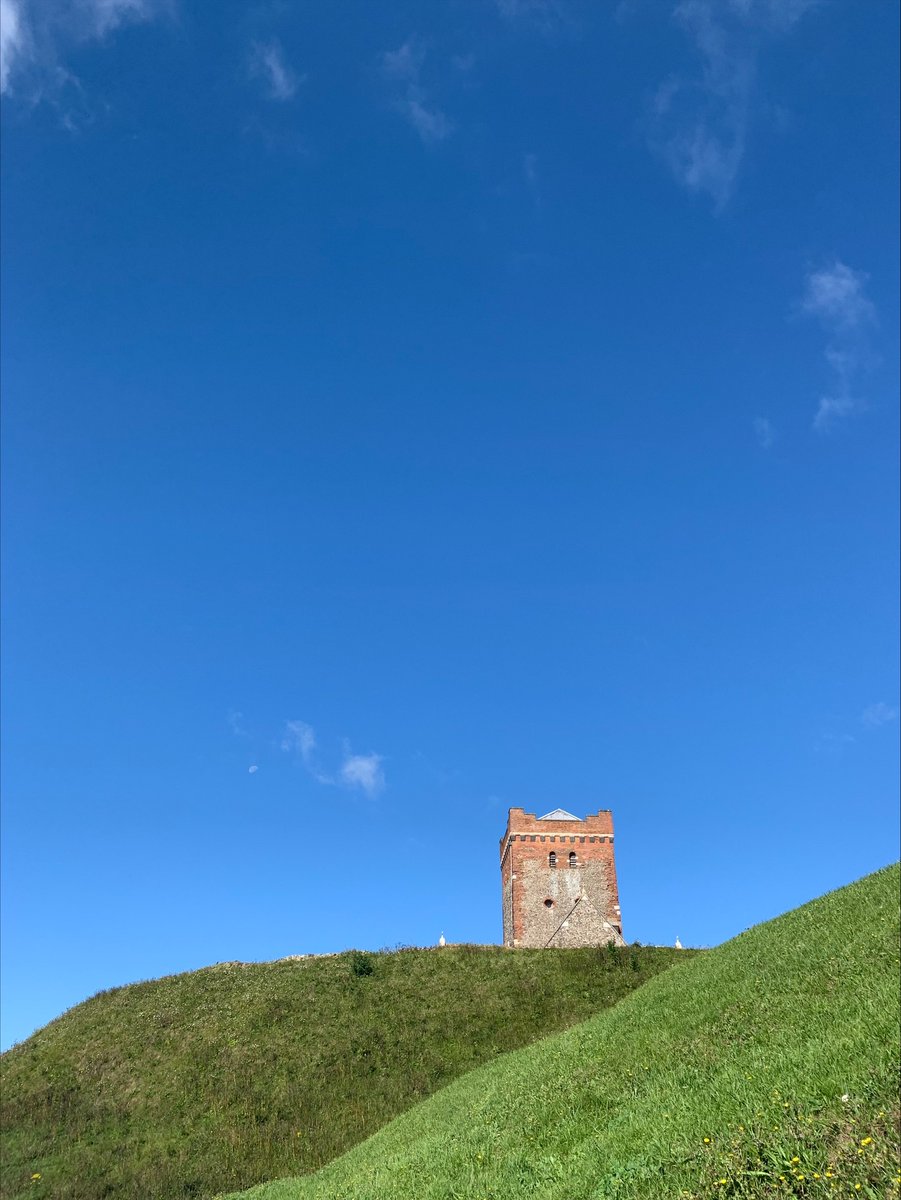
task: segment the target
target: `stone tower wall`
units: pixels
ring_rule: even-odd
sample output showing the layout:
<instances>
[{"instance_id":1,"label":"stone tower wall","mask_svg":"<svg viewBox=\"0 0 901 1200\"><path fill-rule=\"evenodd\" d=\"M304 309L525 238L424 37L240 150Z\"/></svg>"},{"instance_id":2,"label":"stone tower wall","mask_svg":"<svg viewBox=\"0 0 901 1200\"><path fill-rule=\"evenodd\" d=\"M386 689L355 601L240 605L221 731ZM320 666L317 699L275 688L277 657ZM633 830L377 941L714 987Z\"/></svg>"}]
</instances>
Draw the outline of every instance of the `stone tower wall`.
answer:
<instances>
[{"instance_id":1,"label":"stone tower wall","mask_svg":"<svg viewBox=\"0 0 901 1200\"><path fill-rule=\"evenodd\" d=\"M622 944L622 930L614 856L612 814L606 809L578 821L544 820L515 807L509 813L507 830L500 843L504 945L514 947L567 947L603 944L611 940ZM548 865L551 852L556 853L557 867ZM575 866L570 866L570 854L576 854Z\"/></svg>"}]
</instances>

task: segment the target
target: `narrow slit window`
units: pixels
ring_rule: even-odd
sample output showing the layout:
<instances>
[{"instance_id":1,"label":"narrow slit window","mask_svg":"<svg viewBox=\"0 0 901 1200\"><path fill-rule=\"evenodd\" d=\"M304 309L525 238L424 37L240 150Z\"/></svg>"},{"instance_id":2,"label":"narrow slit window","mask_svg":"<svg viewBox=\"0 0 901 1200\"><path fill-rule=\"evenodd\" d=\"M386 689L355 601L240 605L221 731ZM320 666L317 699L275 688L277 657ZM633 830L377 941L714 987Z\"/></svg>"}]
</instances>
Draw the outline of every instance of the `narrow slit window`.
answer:
<instances>
[{"instance_id":1,"label":"narrow slit window","mask_svg":"<svg viewBox=\"0 0 901 1200\"><path fill-rule=\"evenodd\" d=\"M574 851L569 854L569 864L570 868L578 867L577 853Z\"/></svg>"},{"instance_id":2,"label":"narrow slit window","mask_svg":"<svg viewBox=\"0 0 901 1200\"><path fill-rule=\"evenodd\" d=\"M555 868L557 864L557 857L555 852L551 851L548 856L548 864L550 868Z\"/></svg>"}]
</instances>

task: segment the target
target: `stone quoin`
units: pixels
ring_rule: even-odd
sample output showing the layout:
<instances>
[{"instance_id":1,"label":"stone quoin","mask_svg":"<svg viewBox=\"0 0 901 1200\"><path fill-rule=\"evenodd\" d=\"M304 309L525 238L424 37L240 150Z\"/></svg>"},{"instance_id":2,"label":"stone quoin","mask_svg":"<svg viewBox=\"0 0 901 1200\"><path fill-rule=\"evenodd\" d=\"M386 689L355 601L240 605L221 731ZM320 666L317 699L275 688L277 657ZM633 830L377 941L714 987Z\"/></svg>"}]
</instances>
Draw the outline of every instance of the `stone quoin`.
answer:
<instances>
[{"instance_id":1,"label":"stone quoin","mask_svg":"<svg viewBox=\"0 0 901 1200\"><path fill-rule=\"evenodd\" d=\"M612 812L604 809L583 819L558 808L539 818L521 808L510 808L506 832L500 842L503 914L503 940L506 947L552 948L589 946L610 943L623 944L622 925L615 866Z\"/></svg>"}]
</instances>

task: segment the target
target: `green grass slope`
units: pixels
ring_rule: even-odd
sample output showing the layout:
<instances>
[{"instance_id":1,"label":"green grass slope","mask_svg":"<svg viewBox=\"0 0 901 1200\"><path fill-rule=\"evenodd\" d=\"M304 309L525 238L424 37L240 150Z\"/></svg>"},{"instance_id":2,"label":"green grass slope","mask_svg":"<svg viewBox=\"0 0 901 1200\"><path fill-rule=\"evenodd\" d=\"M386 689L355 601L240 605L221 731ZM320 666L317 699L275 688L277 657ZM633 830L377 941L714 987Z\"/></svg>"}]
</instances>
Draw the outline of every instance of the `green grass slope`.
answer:
<instances>
[{"instance_id":1,"label":"green grass slope","mask_svg":"<svg viewBox=\"0 0 901 1200\"><path fill-rule=\"evenodd\" d=\"M243 1200L592 1200L652 1200L664 1197L875 1197L898 1196L899 870L894 866L741 935L719 948L660 975L615 1007L578 1026L474 1071L399 1118L361 1145L311 1177L267 1184L244 1195Z\"/></svg>"},{"instance_id":2,"label":"green grass slope","mask_svg":"<svg viewBox=\"0 0 901 1200\"><path fill-rule=\"evenodd\" d=\"M59 1200L164 1200L207 1196L277 1176L311 1171L355 1144L428 1094L493 1057L565 1027L613 1003L685 955L668 949L640 948L619 951L509 951L488 947L448 947L442 950L408 950L371 956L373 974L353 974L354 955L247 965L231 964L109 991L77 1006L2 1057L3 1145L0 1192L5 1199L47 1196Z\"/></svg>"}]
</instances>

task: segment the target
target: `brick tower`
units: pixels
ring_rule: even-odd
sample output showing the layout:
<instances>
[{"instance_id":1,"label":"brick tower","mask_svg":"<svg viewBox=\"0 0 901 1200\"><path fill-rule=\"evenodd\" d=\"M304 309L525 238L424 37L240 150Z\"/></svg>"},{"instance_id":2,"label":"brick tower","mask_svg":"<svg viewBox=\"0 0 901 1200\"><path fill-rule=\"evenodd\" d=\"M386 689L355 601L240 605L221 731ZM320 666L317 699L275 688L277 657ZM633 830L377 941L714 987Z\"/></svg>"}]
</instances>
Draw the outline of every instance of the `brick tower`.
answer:
<instances>
[{"instance_id":1,"label":"brick tower","mask_svg":"<svg viewBox=\"0 0 901 1200\"><path fill-rule=\"evenodd\" d=\"M539 818L518 807L509 811L506 831L500 843L504 945L510 947L576 947L623 941L614 858L612 813L607 809L581 819L559 808Z\"/></svg>"}]
</instances>

